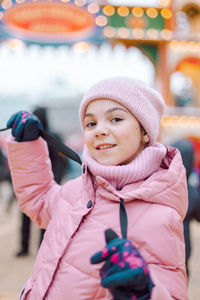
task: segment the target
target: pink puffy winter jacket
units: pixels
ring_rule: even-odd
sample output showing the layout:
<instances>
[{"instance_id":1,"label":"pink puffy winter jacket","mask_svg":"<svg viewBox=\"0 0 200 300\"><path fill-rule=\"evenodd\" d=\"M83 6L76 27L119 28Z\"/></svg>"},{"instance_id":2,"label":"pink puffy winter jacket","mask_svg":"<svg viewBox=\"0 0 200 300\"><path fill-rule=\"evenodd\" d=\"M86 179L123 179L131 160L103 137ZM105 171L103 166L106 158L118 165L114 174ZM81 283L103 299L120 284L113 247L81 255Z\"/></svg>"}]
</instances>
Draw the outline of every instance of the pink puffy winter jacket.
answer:
<instances>
[{"instance_id":1,"label":"pink puffy winter jacket","mask_svg":"<svg viewBox=\"0 0 200 300\"><path fill-rule=\"evenodd\" d=\"M112 299L111 295L107 289L102 288L100 284L99 271L101 265L90 265L90 257L105 246L104 235L104 230L112 227L120 236L119 211L119 195L125 200L128 217L128 239L132 240L148 264L151 276L155 286L152 291L151 299L156 300L187 300L187 282L185 270L185 251L182 222L187 210L187 190L185 173L180 154L177 150L169 147L160 169L146 180L127 185L120 193L115 190L100 177L97 178L96 187L93 186L90 175L87 171L87 166L83 167L85 171L82 176L61 186L57 185L54 181L46 144L40 137L37 141L17 143L12 141L8 141L8 155L14 187L21 209L37 224L43 228L47 228L43 241L38 253L32 275L25 285L20 298L22 300L79 300Z\"/></svg>"}]
</instances>

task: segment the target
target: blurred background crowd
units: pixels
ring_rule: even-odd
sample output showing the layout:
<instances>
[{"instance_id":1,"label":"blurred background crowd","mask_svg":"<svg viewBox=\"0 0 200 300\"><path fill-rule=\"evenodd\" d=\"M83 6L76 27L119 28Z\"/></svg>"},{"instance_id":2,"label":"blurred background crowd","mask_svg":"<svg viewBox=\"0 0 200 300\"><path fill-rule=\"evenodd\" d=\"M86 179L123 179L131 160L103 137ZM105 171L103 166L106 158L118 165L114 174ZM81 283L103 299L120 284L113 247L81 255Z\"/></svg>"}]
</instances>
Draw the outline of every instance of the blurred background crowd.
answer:
<instances>
[{"instance_id":1,"label":"blurred background crowd","mask_svg":"<svg viewBox=\"0 0 200 300\"><path fill-rule=\"evenodd\" d=\"M141 80L160 91L164 98L167 106L161 125L159 138L161 142L175 146L180 150L187 173L189 196L189 208L184 224L189 291L190 300L200 299L200 272L196 272L195 266L200 266L199 256L194 256L193 248L200 247L200 89L200 0L63 0L57 1L35 0L0 0L0 128L6 127L6 122L13 113L23 109L35 112L45 122L44 126L59 139L81 155L83 143L78 118L78 107L82 97L87 89L98 80L116 75L133 77ZM5 145L8 132L1 132L0 138L0 279L0 299L16 299L23 282L30 275L33 261L44 232L40 232L39 237L35 237L36 228L31 226L29 219L18 211L8 168ZM58 183L80 175L80 167L69 160L59 162L56 155L49 148L55 178ZM30 245L30 234L33 230L34 236L34 245Z\"/></svg>"}]
</instances>

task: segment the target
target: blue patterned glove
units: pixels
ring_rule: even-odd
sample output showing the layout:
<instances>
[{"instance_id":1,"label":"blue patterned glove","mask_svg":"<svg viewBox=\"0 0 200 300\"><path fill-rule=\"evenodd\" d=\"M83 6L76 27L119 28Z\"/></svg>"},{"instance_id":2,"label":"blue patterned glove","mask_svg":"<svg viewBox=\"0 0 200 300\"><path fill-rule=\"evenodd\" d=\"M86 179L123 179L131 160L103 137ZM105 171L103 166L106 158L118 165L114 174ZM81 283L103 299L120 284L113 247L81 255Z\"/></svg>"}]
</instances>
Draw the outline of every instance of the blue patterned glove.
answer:
<instances>
[{"instance_id":1,"label":"blue patterned glove","mask_svg":"<svg viewBox=\"0 0 200 300\"><path fill-rule=\"evenodd\" d=\"M12 134L15 139L15 141L19 142L36 140L39 136L40 134L40 130L44 129L43 128L41 123L39 119L33 114L29 112L25 111L19 111L11 116L7 123L7 127L12 129Z\"/></svg>"},{"instance_id":2,"label":"blue patterned glove","mask_svg":"<svg viewBox=\"0 0 200 300\"><path fill-rule=\"evenodd\" d=\"M109 229L105 231L105 237L107 245L103 250L98 252L91 257L91 263L96 264L105 261L104 265L100 270L101 283L103 287L108 288L113 296L115 300L126 300L130 299L139 300L145 300L150 299L151 291L154 286L149 273L148 267L145 261L141 255L132 242L126 239L120 238L118 236L113 230Z\"/></svg>"}]
</instances>

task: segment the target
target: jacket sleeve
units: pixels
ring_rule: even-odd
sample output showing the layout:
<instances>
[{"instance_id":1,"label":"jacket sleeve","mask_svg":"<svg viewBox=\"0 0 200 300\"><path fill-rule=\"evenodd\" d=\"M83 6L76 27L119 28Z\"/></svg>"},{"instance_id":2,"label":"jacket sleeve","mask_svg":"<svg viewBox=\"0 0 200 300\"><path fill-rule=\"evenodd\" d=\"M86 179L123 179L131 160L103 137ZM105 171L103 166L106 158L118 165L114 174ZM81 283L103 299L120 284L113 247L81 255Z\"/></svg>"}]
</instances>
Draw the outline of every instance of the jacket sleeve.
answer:
<instances>
[{"instance_id":1,"label":"jacket sleeve","mask_svg":"<svg viewBox=\"0 0 200 300\"><path fill-rule=\"evenodd\" d=\"M8 158L14 190L21 210L31 218L34 223L43 228L47 227L51 217L55 201L58 201L61 188L54 180L46 142L41 138L38 139L30 142L16 142L11 139L7 141L7 152Z\"/></svg>"}]
</instances>

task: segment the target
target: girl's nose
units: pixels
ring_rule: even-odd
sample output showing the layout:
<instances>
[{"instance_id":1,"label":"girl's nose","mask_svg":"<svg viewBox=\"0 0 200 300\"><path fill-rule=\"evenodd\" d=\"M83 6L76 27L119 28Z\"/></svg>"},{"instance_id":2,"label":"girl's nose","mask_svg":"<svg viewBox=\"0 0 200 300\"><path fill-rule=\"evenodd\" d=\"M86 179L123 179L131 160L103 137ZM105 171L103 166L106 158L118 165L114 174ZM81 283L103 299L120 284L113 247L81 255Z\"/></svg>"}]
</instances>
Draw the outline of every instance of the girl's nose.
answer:
<instances>
[{"instance_id":1,"label":"girl's nose","mask_svg":"<svg viewBox=\"0 0 200 300\"><path fill-rule=\"evenodd\" d=\"M100 125L96 127L95 133L95 137L108 136L109 135L109 131L105 126L101 125Z\"/></svg>"}]
</instances>

